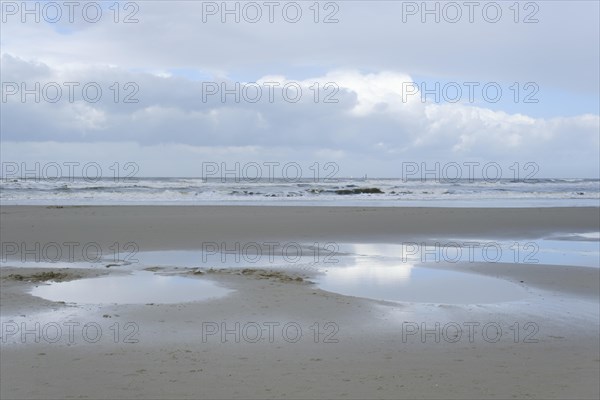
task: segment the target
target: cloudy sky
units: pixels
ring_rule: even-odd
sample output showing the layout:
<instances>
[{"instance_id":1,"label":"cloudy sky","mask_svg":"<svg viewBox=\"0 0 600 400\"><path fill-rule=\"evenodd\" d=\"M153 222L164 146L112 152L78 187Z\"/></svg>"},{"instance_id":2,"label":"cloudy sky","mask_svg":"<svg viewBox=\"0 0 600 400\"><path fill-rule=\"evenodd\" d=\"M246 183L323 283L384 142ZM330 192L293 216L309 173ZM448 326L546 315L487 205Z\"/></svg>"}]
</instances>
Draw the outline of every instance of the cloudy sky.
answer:
<instances>
[{"instance_id":1,"label":"cloudy sky","mask_svg":"<svg viewBox=\"0 0 600 400\"><path fill-rule=\"evenodd\" d=\"M472 2L426 2L385 1L226 2L179 1L77 2L71 8L63 2L27 2L2 1L1 48L1 162L97 162L103 165L135 161L140 167L138 176L200 176L202 162L297 162L303 165L331 162L339 164L338 176L399 177L402 162L495 162L507 167L515 163L536 162L541 177L598 177L600 152L599 79L599 1Z\"/></svg>"}]
</instances>

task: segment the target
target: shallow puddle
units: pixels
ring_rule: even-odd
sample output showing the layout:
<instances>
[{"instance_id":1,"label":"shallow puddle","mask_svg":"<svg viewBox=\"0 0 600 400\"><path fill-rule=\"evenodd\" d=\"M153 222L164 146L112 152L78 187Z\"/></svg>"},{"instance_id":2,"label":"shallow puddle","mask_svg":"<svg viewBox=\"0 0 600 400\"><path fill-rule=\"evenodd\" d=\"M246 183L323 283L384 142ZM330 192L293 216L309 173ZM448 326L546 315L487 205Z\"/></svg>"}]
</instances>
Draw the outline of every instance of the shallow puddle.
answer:
<instances>
[{"instance_id":1,"label":"shallow puddle","mask_svg":"<svg viewBox=\"0 0 600 400\"><path fill-rule=\"evenodd\" d=\"M77 268L99 268L104 267L107 265L127 265L124 263L118 263L105 261L99 262L77 261L70 262L68 261L25 261L8 259L8 260L0 261L0 268L7 268L11 267L18 268L39 268L54 269Z\"/></svg>"},{"instance_id":2,"label":"shallow puddle","mask_svg":"<svg viewBox=\"0 0 600 400\"><path fill-rule=\"evenodd\" d=\"M453 304L472 304L493 303L518 300L527 297L528 293L525 289L508 281L474 274L417 267L408 264L398 265L364 265L328 269L326 274L317 279L318 286L324 290L345 295L382 300L404 302L436 303Z\"/></svg>"},{"instance_id":3,"label":"shallow puddle","mask_svg":"<svg viewBox=\"0 0 600 400\"><path fill-rule=\"evenodd\" d=\"M513 301L527 297L528 293L524 288L505 280L471 273L432 268L438 265L474 263L483 264L504 263L525 265L538 264L599 267L599 250L597 240L570 240L544 239L533 241L477 241L465 239L451 239L408 242L400 244L339 244L338 265L318 265L326 273L317 278L318 287L328 291L352 296L391 301L454 304L477 304ZM594 238L593 234L579 235L579 237Z\"/></svg>"},{"instance_id":4,"label":"shallow puddle","mask_svg":"<svg viewBox=\"0 0 600 400\"><path fill-rule=\"evenodd\" d=\"M54 282L47 285L40 285L32 290L30 294L52 301L63 301L67 303L88 304L145 304L149 303L168 304L198 301L225 296L233 291L222 287L213 282L198 279L176 276L165 276L157 275L151 272L140 271L124 276L112 276L84 279L66 282Z\"/></svg>"},{"instance_id":5,"label":"shallow puddle","mask_svg":"<svg viewBox=\"0 0 600 400\"><path fill-rule=\"evenodd\" d=\"M376 259L380 261L394 259L402 263L425 264L446 263L480 263L484 264L493 263L536 264L593 267L600 267L600 247L594 233L571 235L568 240L553 238L530 240L511 241L505 240L478 240L459 238L422 240L397 244L342 244L338 245L340 254L351 254L359 257Z\"/></svg>"}]
</instances>

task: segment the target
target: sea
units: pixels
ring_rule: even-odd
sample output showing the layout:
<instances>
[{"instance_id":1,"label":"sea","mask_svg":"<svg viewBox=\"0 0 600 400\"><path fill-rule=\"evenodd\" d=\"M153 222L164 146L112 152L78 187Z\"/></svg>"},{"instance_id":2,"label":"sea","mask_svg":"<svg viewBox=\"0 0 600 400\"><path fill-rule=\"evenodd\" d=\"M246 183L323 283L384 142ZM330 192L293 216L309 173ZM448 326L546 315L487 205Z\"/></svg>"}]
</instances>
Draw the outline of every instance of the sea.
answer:
<instances>
[{"instance_id":1,"label":"sea","mask_svg":"<svg viewBox=\"0 0 600 400\"><path fill-rule=\"evenodd\" d=\"M95 179L70 177L47 179L1 178L0 183L0 204L5 205L253 205L310 206L361 206L384 207L420 206L427 207L582 207L587 206L600 207L600 179L545 179L511 180L467 179L448 181L436 180L380 178L341 178L316 180L309 178L286 179L278 178L248 180L232 178L125 178L115 179L107 178Z\"/></svg>"}]
</instances>

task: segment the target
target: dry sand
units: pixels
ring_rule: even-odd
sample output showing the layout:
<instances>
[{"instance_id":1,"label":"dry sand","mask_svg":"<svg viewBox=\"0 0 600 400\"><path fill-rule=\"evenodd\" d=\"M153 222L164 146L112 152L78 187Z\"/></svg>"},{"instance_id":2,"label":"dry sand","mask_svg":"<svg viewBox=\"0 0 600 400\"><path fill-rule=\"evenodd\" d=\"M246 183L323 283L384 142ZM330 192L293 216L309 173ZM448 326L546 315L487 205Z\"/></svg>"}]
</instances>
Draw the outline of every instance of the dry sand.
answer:
<instances>
[{"instance_id":1,"label":"dry sand","mask_svg":"<svg viewBox=\"0 0 600 400\"><path fill-rule=\"evenodd\" d=\"M195 268L155 268L156 274L184 274L191 279L210 280L235 291L228 296L207 301L176 304L80 305L51 302L27 294L32 287L43 284L42 268L2 268L0 310L4 330L9 326L66 326L69 321L77 323L71 344L65 329L59 341L49 344L50 330L35 343L36 334L2 336L0 398L538 398L598 398L600 391L599 295L600 277L598 268L561 266L461 263L434 267L456 269L508 280L527 288L528 298L503 303L463 305L383 302L329 293L310 283L318 272L291 267L283 271L233 271L194 273ZM600 214L597 208L495 209L300 207L66 207L62 208L2 206L2 243L95 242L104 248L115 242L136 242L141 250L199 248L203 242L318 241L395 243L434 237L534 238L599 230ZM88 269L54 270L62 280L129 273L136 265ZM220 327L223 322L230 330L239 322L241 338L238 344L231 333L223 343L219 334L203 337L203 326ZM502 335L494 343L478 329L471 339L466 331L470 323L502 327ZM437 323L448 328L442 335L406 335L409 328L424 325L431 330ZM99 325L103 332L96 343L86 341L81 329L87 322ZM303 333L294 344L284 335L283 325L300 327ZM254 326L273 327L272 341L266 330L260 342L252 343ZM456 325L464 329L461 337L454 336ZM315 342L314 325L318 322L320 334ZM115 344L115 330L120 333Z\"/></svg>"}]
</instances>

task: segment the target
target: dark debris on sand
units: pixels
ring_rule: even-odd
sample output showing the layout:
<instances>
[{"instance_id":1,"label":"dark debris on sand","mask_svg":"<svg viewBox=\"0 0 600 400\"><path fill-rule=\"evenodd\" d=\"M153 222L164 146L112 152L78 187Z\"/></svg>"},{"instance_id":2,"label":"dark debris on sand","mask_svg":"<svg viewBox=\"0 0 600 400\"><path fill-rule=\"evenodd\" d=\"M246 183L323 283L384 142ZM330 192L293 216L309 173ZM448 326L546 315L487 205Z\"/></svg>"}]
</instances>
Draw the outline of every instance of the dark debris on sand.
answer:
<instances>
[{"instance_id":1,"label":"dark debris on sand","mask_svg":"<svg viewBox=\"0 0 600 400\"><path fill-rule=\"evenodd\" d=\"M273 279L282 282L297 283L304 282L304 278L297 276L292 276L282 272L278 271L263 270L263 269L246 268L241 270L223 269L218 269L210 268L204 271L199 269L189 272L193 275L216 274L232 274L250 276L260 279Z\"/></svg>"},{"instance_id":2,"label":"dark debris on sand","mask_svg":"<svg viewBox=\"0 0 600 400\"><path fill-rule=\"evenodd\" d=\"M68 280L75 279L79 278L79 276L64 272L47 271L49 272L40 272L26 275L20 274L9 274L6 279L18 281L34 282L57 281L63 281Z\"/></svg>"}]
</instances>

